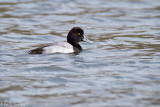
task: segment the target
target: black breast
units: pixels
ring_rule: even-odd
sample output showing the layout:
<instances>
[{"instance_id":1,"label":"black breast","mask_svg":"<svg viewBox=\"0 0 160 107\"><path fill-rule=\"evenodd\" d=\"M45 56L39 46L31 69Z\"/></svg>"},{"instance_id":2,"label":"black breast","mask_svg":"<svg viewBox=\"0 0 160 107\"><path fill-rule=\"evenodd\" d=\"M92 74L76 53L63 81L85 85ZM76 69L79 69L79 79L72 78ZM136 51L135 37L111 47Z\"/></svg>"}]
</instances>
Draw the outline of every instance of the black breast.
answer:
<instances>
[{"instance_id":1,"label":"black breast","mask_svg":"<svg viewBox=\"0 0 160 107\"><path fill-rule=\"evenodd\" d=\"M78 53L79 52L83 49L82 48L79 44L75 46L73 46L73 48L74 52Z\"/></svg>"}]
</instances>

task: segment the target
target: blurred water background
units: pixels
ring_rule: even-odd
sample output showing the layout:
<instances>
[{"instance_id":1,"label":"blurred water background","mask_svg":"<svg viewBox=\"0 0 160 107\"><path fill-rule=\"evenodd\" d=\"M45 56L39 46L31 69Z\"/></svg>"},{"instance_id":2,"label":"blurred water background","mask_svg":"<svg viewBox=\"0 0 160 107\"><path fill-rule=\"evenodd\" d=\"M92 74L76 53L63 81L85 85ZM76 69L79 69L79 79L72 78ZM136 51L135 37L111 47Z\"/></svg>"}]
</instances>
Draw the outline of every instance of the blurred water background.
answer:
<instances>
[{"instance_id":1,"label":"blurred water background","mask_svg":"<svg viewBox=\"0 0 160 107\"><path fill-rule=\"evenodd\" d=\"M160 0L0 0L0 106L3 107L9 106L42 107L160 107ZM80 43L84 50L78 54L58 54L28 55L27 52L32 49L46 43L50 43L58 41L65 41L68 31L74 26L78 26L84 29L85 35L87 37L94 42L94 44Z\"/></svg>"}]
</instances>

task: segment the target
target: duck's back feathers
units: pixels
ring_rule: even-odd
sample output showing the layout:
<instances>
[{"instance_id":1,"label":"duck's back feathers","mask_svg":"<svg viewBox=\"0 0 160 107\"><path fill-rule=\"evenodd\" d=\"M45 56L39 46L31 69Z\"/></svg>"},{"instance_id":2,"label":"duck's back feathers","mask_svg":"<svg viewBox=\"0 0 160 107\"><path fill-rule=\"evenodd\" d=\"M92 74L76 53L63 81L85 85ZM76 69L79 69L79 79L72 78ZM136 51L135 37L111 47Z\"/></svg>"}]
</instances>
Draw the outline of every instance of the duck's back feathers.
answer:
<instances>
[{"instance_id":1,"label":"duck's back feathers","mask_svg":"<svg viewBox=\"0 0 160 107\"><path fill-rule=\"evenodd\" d=\"M38 48L34 49L30 51L29 50L29 54L42 54L43 52L43 48Z\"/></svg>"},{"instance_id":2,"label":"duck's back feathers","mask_svg":"<svg viewBox=\"0 0 160 107\"><path fill-rule=\"evenodd\" d=\"M42 49L51 45L52 45L51 42L50 44L46 44L42 46L35 49L29 51L28 53L31 54L42 54L44 50Z\"/></svg>"},{"instance_id":3,"label":"duck's back feathers","mask_svg":"<svg viewBox=\"0 0 160 107\"><path fill-rule=\"evenodd\" d=\"M47 47L45 47L43 48L44 52L42 52L46 54L53 53L73 53L74 52L73 47L72 45L66 42L57 42Z\"/></svg>"},{"instance_id":4,"label":"duck's back feathers","mask_svg":"<svg viewBox=\"0 0 160 107\"><path fill-rule=\"evenodd\" d=\"M46 53L44 54L55 53L73 53L74 51L73 46L70 44L66 42L56 42L51 44L50 44L37 48L30 51L29 50L29 54L41 54Z\"/></svg>"}]
</instances>

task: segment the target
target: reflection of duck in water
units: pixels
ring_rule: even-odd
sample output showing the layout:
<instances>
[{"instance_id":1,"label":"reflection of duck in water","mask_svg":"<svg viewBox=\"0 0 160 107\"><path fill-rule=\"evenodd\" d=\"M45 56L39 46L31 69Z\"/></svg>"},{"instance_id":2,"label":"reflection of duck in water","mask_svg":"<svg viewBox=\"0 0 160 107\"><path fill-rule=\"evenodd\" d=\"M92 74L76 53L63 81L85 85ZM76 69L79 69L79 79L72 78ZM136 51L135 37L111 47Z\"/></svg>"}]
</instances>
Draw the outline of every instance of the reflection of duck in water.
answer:
<instances>
[{"instance_id":1,"label":"reflection of duck in water","mask_svg":"<svg viewBox=\"0 0 160 107\"><path fill-rule=\"evenodd\" d=\"M68 34L67 38L67 42L57 42L46 45L42 47L37 48L30 51L29 50L29 54L35 54L50 53L58 53L56 52L63 53L68 53L79 52L83 49L82 48L78 43L78 42L83 41L84 41L88 42L93 43L93 42L89 40L83 35L84 33L83 29L82 29L79 27L75 27L71 29Z\"/></svg>"}]
</instances>

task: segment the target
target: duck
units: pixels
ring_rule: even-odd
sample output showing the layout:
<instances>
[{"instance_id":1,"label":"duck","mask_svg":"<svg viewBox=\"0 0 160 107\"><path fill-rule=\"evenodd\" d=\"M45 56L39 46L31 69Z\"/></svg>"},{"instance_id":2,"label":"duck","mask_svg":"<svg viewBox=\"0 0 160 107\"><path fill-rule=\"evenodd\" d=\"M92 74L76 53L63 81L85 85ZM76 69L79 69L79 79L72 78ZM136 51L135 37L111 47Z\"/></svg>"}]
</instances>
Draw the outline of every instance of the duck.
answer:
<instances>
[{"instance_id":1,"label":"duck","mask_svg":"<svg viewBox=\"0 0 160 107\"><path fill-rule=\"evenodd\" d=\"M73 27L69 32L67 36L67 41L57 42L52 43L36 48L29 51L29 54L43 54L58 53L80 53L78 52L82 51L82 47L80 46L79 42L83 41L91 43L94 43L88 39L84 36L84 32L82 28L78 27Z\"/></svg>"}]
</instances>

